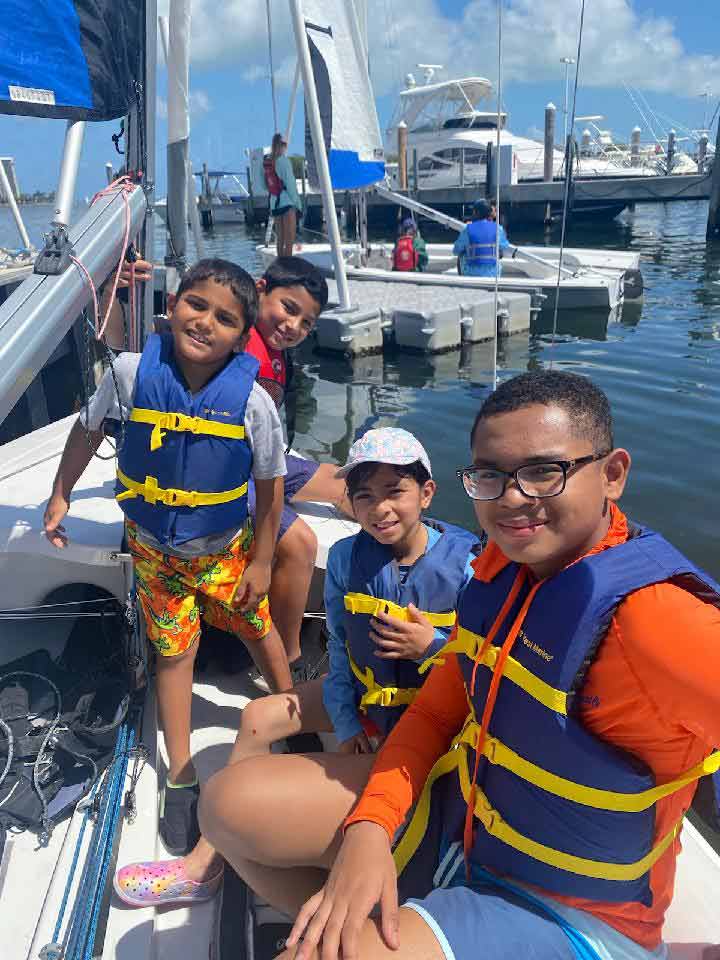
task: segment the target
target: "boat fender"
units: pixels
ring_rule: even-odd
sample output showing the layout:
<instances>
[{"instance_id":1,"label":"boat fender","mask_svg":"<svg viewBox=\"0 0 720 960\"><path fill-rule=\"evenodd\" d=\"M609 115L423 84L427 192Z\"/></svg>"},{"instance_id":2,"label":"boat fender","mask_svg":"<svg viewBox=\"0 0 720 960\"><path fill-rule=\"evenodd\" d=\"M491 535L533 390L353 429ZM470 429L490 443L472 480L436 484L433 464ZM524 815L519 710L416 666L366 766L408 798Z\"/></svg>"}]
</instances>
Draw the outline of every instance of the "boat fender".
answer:
<instances>
[{"instance_id":1,"label":"boat fender","mask_svg":"<svg viewBox=\"0 0 720 960\"><path fill-rule=\"evenodd\" d=\"M643 295L644 287L644 282L642 274L639 269L629 269L624 272L623 277L624 296L625 300L637 300Z\"/></svg>"}]
</instances>

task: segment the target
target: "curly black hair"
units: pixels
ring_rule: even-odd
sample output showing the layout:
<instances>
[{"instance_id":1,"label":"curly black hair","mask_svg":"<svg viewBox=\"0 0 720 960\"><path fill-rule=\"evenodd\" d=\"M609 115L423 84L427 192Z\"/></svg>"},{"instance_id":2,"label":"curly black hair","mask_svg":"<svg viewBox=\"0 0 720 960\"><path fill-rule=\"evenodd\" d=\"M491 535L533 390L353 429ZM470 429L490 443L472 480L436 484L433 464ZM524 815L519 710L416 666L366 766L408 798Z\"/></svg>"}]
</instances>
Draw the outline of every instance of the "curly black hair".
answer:
<instances>
[{"instance_id":1,"label":"curly black hair","mask_svg":"<svg viewBox=\"0 0 720 960\"><path fill-rule=\"evenodd\" d=\"M559 370L534 370L516 376L502 383L484 401L473 423L470 439L472 445L477 427L481 421L497 414L513 412L531 405L557 406L567 412L574 433L589 439L598 449L612 449L614 445L612 414L607 395L586 376Z\"/></svg>"},{"instance_id":2,"label":"curly black hair","mask_svg":"<svg viewBox=\"0 0 720 960\"><path fill-rule=\"evenodd\" d=\"M233 262L219 258L207 258L199 261L186 271L182 278L176 293L177 299L194 287L209 280L230 288L235 298L241 307L245 322L244 333L248 332L256 323L259 303L255 282L248 272Z\"/></svg>"}]
</instances>

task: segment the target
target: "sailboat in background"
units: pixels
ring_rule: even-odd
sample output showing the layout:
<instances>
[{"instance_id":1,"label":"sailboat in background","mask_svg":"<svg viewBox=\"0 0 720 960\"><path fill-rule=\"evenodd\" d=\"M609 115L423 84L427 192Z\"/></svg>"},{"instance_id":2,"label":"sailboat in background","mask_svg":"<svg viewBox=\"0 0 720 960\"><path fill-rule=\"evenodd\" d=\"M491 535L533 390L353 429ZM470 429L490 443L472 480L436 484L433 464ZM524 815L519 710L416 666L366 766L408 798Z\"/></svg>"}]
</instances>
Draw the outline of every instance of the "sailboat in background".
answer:
<instances>
[{"instance_id":1,"label":"sailboat in background","mask_svg":"<svg viewBox=\"0 0 720 960\"><path fill-rule=\"evenodd\" d=\"M291 2L296 43L305 92L306 112L306 152L310 165L310 183L320 189L330 244L302 243L302 253L336 281L338 310L323 318L317 333L320 346L354 353L380 348L390 329L399 345L437 351L459 346L463 339L492 339L497 319L487 315L479 327L468 318L479 303L487 314L489 298L498 286L504 302L502 310L513 318L513 330L529 329L533 298L547 312L556 308L616 310L624 303L626 273L637 279L639 264L637 254L608 256L607 251L568 251L560 264L558 250L520 246L497 284L494 278L458 276L451 244L431 244L429 265L424 273L400 274L392 272L392 243L368 244L362 211L363 190L374 189L384 197L458 232L465 224L386 188L381 135L367 65L367 57L353 0L332 4L318 0L310 0L303 6L304 21ZM332 191L355 190L360 200L360 242L341 243ZM267 244L257 249L266 265L275 254ZM362 317L356 324L348 311L354 297ZM328 172L323 179L323 155ZM410 313L418 320L406 321ZM371 311L379 315L374 323Z\"/></svg>"}]
</instances>

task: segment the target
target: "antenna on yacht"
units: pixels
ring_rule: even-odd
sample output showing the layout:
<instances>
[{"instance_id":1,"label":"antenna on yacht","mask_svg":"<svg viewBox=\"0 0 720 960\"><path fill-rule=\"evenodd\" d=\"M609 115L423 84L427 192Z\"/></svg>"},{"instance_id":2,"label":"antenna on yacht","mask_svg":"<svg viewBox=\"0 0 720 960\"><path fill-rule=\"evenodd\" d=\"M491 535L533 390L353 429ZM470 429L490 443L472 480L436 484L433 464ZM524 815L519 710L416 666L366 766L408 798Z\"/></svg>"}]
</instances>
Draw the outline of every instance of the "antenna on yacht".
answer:
<instances>
[{"instance_id":1,"label":"antenna on yacht","mask_svg":"<svg viewBox=\"0 0 720 960\"><path fill-rule=\"evenodd\" d=\"M415 65L423 71L424 80L426 85L431 83L434 78L436 70L444 70L444 65L419 63Z\"/></svg>"}]
</instances>

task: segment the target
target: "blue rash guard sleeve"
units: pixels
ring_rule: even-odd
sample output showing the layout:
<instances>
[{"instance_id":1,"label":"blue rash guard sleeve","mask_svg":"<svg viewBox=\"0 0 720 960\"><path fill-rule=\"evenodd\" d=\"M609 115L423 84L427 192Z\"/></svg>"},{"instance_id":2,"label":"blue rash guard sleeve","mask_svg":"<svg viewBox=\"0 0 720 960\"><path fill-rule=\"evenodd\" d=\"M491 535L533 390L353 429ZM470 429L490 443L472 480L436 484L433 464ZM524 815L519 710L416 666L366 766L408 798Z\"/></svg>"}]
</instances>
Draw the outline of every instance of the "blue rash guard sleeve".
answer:
<instances>
[{"instance_id":1,"label":"blue rash guard sleeve","mask_svg":"<svg viewBox=\"0 0 720 960\"><path fill-rule=\"evenodd\" d=\"M346 648L344 597L347 591L351 558L355 537L350 537L336 542L329 551L325 577L324 600L327 620L328 640L329 670L323 684L323 703L331 721L338 740L344 742L362 731L358 712L355 687Z\"/></svg>"}]
</instances>

